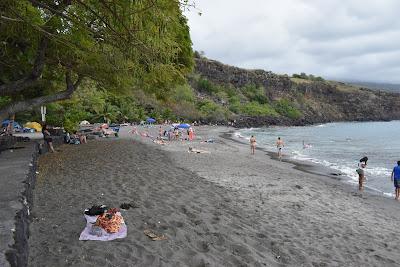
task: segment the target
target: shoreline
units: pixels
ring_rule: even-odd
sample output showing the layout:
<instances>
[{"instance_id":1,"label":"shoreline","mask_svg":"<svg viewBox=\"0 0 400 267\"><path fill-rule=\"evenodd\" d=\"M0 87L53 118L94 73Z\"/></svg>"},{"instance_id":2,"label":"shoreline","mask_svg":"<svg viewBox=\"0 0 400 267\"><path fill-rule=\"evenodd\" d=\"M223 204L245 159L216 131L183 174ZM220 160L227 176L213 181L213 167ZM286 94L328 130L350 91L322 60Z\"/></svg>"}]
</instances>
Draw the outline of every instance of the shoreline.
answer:
<instances>
[{"instance_id":1,"label":"shoreline","mask_svg":"<svg viewBox=\"0 0 400 267\"><path fill-rule=\"evenodd\" d=\"M281 161L277 158L276 152L271 151L265 148L257 146L256 149L257 150L265 152L272 160L289 163L294 165L294 169L302 171L309 174L313 174L326 177L335 180L339 181L344 184L348 187L353 188L358 187L358 182L353 181L342 172L338 170L311 161L303 160L305 161L293 159L289 156L283 157ZM368 187L369 186L365 184L363 192L376 196L381 196L385 198L393 199L393 192L386 192ZM244 128L235 128L235 130L230 131L221 136L230 140L244 145L248 145L247 142L242 141L238 138L235 138L233 134ZM293 127L292 125L287 127ZM297 127L303 127L302 125Z\"/></svg>"}]
</instances>

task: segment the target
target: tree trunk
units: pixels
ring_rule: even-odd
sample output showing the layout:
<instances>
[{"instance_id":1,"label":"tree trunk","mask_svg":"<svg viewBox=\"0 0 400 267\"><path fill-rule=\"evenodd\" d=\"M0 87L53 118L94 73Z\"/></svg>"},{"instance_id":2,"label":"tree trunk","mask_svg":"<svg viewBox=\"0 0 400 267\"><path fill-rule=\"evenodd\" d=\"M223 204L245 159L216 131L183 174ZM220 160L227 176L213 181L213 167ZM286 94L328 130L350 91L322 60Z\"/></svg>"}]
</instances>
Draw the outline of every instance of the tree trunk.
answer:
<instances>
[{"instance_id":1,"label":"tree trunk","mask_svg":"<svg viewBox=\"0 0 400 267\"><path fill-rule=\"evenodd\" d=\"M71 76L71 72L67 70L66 75L66 90L50 95L43 96L27 100L15 102L8 105L1 109L0 110L0 121L2 121L11 115L23 111L31 110L36 107L44 104L62 100L68 99L72 96L73 92L77 89L83 78L81 75L74 84L72 81Z\"/></svg>"}]
</instances>

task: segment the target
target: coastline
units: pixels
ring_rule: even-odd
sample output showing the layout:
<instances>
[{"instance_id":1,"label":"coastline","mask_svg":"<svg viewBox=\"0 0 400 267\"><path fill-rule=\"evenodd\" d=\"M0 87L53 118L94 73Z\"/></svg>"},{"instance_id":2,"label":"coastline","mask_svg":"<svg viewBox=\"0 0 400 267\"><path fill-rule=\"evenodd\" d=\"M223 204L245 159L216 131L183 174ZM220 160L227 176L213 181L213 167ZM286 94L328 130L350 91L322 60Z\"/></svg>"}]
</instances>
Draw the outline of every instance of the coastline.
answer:
<instances>
[{"instance_id":1,"label":"coastline","mask_svg":"<svg viewBox=\"0 0 400 267\"><path fill-rule=\"evenodd\" d=\"M340 181L301 171L292 163L273 160L263 151L257 150L255 156L250 156L248 146L227 139L222 136L232 129L224 127L196 127L198 139L192 143L176 141L163 146L154 143L149 139L129 134L129 128L122 129L119 140L90 141L88 145L62 147L60 153L46 155L40 159L40 173L34 196L35 204L30 243L31 253L29 262L33 265L64 266L68 265L151 266L367 266L396 266L400 259L397 246L397 239L393 232L400 218L400 204L392 200L365 193L360 194ZM105 242L82 242L77 240L84 225L82 209L101 200L110 205L115 205L123 201L134 201L139 205L136 209L124 211L123 215L128 225L128 238L119 241ZM167 235L168 240L160 242L151 241L143 235L143 228L150 227ZM202 154L188 153L188 146L210 152ZM157 127L145 130L157 134ZM215 143L200 142L211 138ZM63 214L57 214L56 209L63 210Z\"/></svg>"},{"instance_id":2,"label":"coastline","mask_svg":"<svg viewBox=\"0 0 400 267\"><path fill-rule=\"evenodd\" d=\"M346 173L334 168L327 166L308 160L300 160L292 158L288 153L282 158L281 162L285 162L290 163L294 165L294 169L302 171L308 173L326 177L332 179L340 181L348 187L354 188L358 186L358 181L355 181L348 177ZM363 192L371 194L377 196L382 196L390 199L394 198L393 192L386 192L381 189L370 187L368 183L365 184ZM231 130L226 134L221 136L235 142L245 145L247 145L247 141L243 138L235 138L234 134L243 128L236 128L235 130ZM276 153L263 147L257 147L256 149L264 152L273 160L279 161ZM384 122L382 121L374 121L377 122ZM347 122L350 123L355 123L353 122Z\"/></svg>"}]
</instances>

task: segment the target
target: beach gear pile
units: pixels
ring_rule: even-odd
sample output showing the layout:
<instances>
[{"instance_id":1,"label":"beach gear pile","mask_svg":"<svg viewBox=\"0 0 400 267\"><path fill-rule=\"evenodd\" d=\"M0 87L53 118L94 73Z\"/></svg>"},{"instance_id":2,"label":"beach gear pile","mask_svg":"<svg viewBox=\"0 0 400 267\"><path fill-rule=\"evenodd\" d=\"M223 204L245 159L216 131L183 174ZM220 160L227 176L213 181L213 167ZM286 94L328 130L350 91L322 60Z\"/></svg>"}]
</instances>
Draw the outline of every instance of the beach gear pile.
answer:
<instances>
[{"instance_id":1,"label":"beach gear pile","mask_svg":"<svg viewBox=\"0 0 400 267\"><path fill-rule=\"evenodd\" d=\"M85 228L80 235L79 240L89 240L108 241L121 238L125 238L127 235L127 227L121 214L119 208L108 208L104 205L99 206L95 205L90 208L91 209L86 209L84 213L85 218L87 223Z\"/></svg>"}]
</instances>

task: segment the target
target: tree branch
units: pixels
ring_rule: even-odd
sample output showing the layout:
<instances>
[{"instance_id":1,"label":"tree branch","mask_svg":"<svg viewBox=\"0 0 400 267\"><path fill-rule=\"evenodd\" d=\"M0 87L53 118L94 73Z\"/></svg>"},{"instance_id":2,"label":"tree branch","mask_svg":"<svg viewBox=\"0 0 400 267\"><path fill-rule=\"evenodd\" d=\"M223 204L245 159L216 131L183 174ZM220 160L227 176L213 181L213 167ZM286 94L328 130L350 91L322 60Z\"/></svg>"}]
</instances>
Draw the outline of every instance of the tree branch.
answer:
<instances>
[{"instance_id":1,"label":"tree branch","mask_svg":"<svg viewBox=\"0 0 400 267\"><path fill-rule=\"evenodd\" d=\"M1 14L0 19L8 21L17 22L23 22L23 20L19 19L12 18L4 16L3 17Z\"/></svg>"},{"instance_id":2,"label":"tree branch","mask_svg":"<svg viewBox=\"0 0 400 267\"><path fill-rule=\"evenodd\" d=\"M84 30L88 31L96 38L102 37L101 33L98 31L93 30L89 25L87 25L83 22L81 20L76 14L68 12L68 9L65 8L70 5L71 5L71 3L67 3L64 5L64 9L60 9L60 7L55 8L39 1L37 0L28 0L30 1L32 5L45 9L49 10L51 12L55 15L59 16L65 19Z\"/></svg>"},{"instance_id":3,"label":"tree branch","mask_svg":"<svg viewBox=\"0 0 400 267\"><path fill-rule=\"evenodd\" d=\"M0 110L0 120L8 117L12 114L23 111L30 110L36 107L44 104L62 100L69 99L79 86L82 81L84 77L80 75L75 83L72 80L71 76L71 72L69 69L66 73L66 90L50 95L43 96L27 100L12 103L6 106Z\"/></svg>"},{"instance_id":4,"label":"tree branch","mask_svg":"<svg viewBox=\"0 0 400 267\"><path fill-rule=\"evenodd\" d=\"M48 41L49 41L47 37L43 36L39 45L37 53L31 73L27 76L21 79L6 84L0 85L0 96L12 94L21 91L38 83L38 80L42 74L45 63L45 55L48 45Z\"/></svg>"},{"instance_id":5,"label":"tree branch","mask_svg":"<svg viewBox=\"0 0 400 267\"><path fill-rule=\"evenodd\" d=\"M76 0L77 3L81 5L88 11L103 23L106 27L114 33L116 37L118 37L126 42L126 38L124 37L120 34L106 21L104 17L103 17L97 13L92 9L91 9L89 5L85 4L84 1L78 0Z\"/></svg>"}]
</instances>

